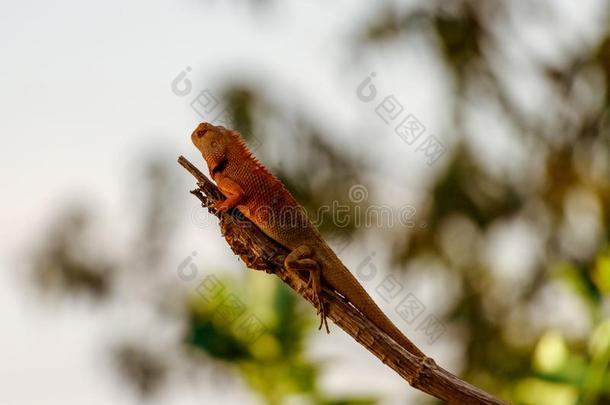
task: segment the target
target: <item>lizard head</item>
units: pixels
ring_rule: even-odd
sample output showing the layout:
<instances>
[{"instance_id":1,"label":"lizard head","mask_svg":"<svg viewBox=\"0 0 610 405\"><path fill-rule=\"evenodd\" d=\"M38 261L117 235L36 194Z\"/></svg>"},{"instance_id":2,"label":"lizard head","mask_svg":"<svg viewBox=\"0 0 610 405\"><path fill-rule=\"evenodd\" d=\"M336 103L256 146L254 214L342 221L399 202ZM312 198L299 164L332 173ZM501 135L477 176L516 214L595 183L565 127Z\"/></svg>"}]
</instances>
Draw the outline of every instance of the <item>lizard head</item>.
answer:
<instances>
[{"instance_id":1,"label":"lizard head","mask_svg":"<svg viewBox=\"0 0 610 405\"><path fill-rule=\"evenodd\" d=\"M221 126L216 126L205 122L200 124L194 131L191 136L192 141L202 154L208 166L212 178L216 172L221 170L227 161L227 151L230 145L231 139L229 130Z\"/></svg>"}]
</instances>

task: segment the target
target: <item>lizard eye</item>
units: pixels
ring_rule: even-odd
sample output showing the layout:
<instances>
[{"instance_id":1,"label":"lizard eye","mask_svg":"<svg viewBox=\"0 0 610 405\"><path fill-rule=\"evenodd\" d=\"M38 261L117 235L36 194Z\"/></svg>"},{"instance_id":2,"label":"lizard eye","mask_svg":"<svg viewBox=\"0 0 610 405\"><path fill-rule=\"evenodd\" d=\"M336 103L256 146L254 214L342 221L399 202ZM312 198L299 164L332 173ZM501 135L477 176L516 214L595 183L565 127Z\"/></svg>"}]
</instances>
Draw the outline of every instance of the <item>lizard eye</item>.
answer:
<instances>
[{"instance_id":1,"label":"lizard eye","mask_svg":"<svg viewBox=\"0 0 610 405\"><path fill-rule=\"evenodd\" d=\"M198 138L201 138L206 134L207 130L202 130L204 131L197 131L197 134Z\"/></svg>"}]
</instances>

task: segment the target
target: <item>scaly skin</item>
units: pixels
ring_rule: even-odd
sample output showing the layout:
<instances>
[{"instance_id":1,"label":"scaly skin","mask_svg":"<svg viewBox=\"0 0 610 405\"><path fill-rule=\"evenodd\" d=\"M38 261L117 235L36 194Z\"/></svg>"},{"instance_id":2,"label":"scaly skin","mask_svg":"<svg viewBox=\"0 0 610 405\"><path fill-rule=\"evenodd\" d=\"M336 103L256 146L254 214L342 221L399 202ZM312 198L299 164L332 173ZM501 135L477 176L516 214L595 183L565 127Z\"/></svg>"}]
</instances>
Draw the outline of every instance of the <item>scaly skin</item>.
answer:
<instances>
[{"instance_id":1,"label":"scaly skin","mask_svg":"<svg viewBox=\"0 0 610 405\"><path fill-rule=\"evenodd\" d=\"M321 319L328 331L326 320L326 309L320 294L323 283L329 286L343 296L372 322L401 346L415 356L420 357L425 356L391 321L381 310L356 279L337 257L308 218L305 211L278 179L253 157L237 132L207 123L201 123L195 130L191 137L194 144L201 152L208 166L211 176L226 199L213 207L222 212L236 207L266 234L280 244L291 250L285 261L286 268L296 271L306 271L310 274L308 286L312 289Z\"/></svg>"}]
</instances>

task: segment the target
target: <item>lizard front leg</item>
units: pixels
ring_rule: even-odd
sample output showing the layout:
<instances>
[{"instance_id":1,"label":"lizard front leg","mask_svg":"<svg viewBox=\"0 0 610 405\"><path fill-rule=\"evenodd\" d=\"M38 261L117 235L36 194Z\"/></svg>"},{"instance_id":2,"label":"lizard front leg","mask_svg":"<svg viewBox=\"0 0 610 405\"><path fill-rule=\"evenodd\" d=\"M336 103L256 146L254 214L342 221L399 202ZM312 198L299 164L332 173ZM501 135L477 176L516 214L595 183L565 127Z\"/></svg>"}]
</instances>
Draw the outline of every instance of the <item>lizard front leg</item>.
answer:
<instances>
[{"instance_id":1,"label":"lizard front leg","mask_svg":"<svg viewBox=\"0 0 610 405\"><path fill-rule=\"evenodd\" d=\"M245 193L242 187L234 181L228 177L218 174L214 178L219 189L226 199L213 205L213 208L220 212L225 212L232 208L236 207L245 195ZM244 215L248 216L250 212L244 212L244 210L248 211L246 206L237 206Z\"/></svg>"},{"instance_id":2,"label":"lizard front leg","mask_svg":"<svg viewBox=\"0 0 610 405\"><path fill-rule=\"evenodd\" d=\"M327 311L321 294L322 290L321 279L321 269L320 265L316 260L312 259L313 255L313 251L311 247L307 245L301 245L290 252L287 256L284 262L285 267L289 270L296 271L308 271L309 277L307 287L312 289L313 297L314 302L318 309L318 313L321 317L319 329L324 325L328 334L330 332L327 321Z\"/></svg>"}]
</instances>

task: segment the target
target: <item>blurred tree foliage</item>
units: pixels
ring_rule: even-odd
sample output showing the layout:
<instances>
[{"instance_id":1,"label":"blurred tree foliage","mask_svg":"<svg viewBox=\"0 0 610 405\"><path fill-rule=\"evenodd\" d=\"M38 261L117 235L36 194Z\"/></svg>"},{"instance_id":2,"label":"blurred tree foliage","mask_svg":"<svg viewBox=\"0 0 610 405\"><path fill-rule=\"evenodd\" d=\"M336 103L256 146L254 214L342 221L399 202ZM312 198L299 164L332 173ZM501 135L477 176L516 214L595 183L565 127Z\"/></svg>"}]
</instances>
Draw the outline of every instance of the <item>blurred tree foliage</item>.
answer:
<instances>
[{"instance_id":1,"label":"blurred tree foliage","mask_svg":"<svg viewBox=\"0 0 610 405\"><path fill-rule=\"evenodd\" d=\"M545 113L524 109L511 90L511 83L499 67L511 58L505 42L520 17L553 19L537 1L507 2L480 0L456 0L451 2L433 1L405 10L383 3L360 28L355 50L379 46L381 42L404 41L408 32L422 34L437 51L455 88L450 135L456 140L441 174L429 186L429 198L424 203L427 226L388 240L394 264L417 271L417 266L407 266L421 257L432 257L444 264L444 270L460 280L461 293L444 315L444 323L463 331L464 362L461 374L465 379L517 404L610 404L610 91L610 19L606 5L605 28L592 41L568 52L560 64L534 59L536 78L551 92L553 101L545 107ZM203 354L203 364L233 364L251 388L270 404L279 404L296 394L319 404L376 404L376 398L330 399L319 389L319 374L324 365L312 363L303 353L307 335L316 327L311 315L280 282L273 282L244 291L247 308L263 301L267 332L255 342L244 342L230 324L214 321L218 302L208 302L195 295L185 298L177 313L185 314L183 348ZM362 182L364 167L302 112L287 118L282 105L272 103L258 88L231 82L223 95L229 100L236 129L264 141L257 153L263 161L273 161L274 147L290 155L272 169L313 215L319 206L333 200L351 204L346 197L349 185ZM135 267L153 267L164 257L173 227L167 197L185 190L171 190L169 172L157 163L144 174L151 181L142 203L153 202L141 215L142 235L136 245L150 260L143 266L131 258L105 257L90 260L78 246L88 216L81 213L70 214L53 229L34 262L36 281L46 290L87 292L96 297L108 296L118 283L116 274ZM475 97L477 105L496 105L499 117L528 155L521 170L492 170L478 158L467 124ZM498 229L508 224L523 224L540 243L540 255L522 282L501 277L482 251ZM152 392L151 385L161 385L167 364L129 346L116 351L126 366L120 367L143 393ZM541 317L539 311L548 311L548 298L558 303L568 296L572 305L580 306L589 332L583 335L543 321L560 315L563 308ZM268 120L279 124L290 138L265 142L263 127ZM325 220L321 229L329 237L339 234L357 237L366 231L353 225L336 230ZM222 282L238 292L242 287L229 279Z\"/></svg>"},{"instance_id":2,"label":"blurred tree foliage","mask_svg":"<svg viewBox=\"0 0 610 405\"><path fill-rule=\"evenodd\" d=\"M543 163L544 179L534 184L532 171L526 170L516 179L489 173L477 161L467 143L459 142L445 173L431 188L428 228L416 229L409 241L396 251L396 261L405 263L421 254L432 254L442 259L450 272L458 272L464 283L464 293L449 316L452 321L463 324L468 332L465 374L466 379L496 392L517 403L539 404L580 403L609 403L610 373L608 369L608 291L604 279L608 277L607 258L610 229L610 137L608 114L610 110L610 31L602 32L597 43L568 58L562 65L552 66L542 62L537 67L540 77L553 91L558 106L549 106L554 118L547 123L537 114L528 115L511 96L497 69L498 59L508 58L498 37L503 33L495 26L506 26L517 9L521 13L536 9L536 2L520 2L519 7L507 3L466 0L447 4L442 2L406 13L388 11L381 20L372 22L364 37L366 46L396 39L406 30L419 30L435 38L456 84L456 98L453 129L465 140L467 111L460 99L465 98L469 89L484 82L485 92L479 95L484 102L499 106L503 116L522 145L534 145L528 151L530 159ZM451 253L442 235L457 221L462 230L485 236L496 224L521 218L532 225L544 242L544 256L529 277L530 282L519 289L515 301L491 297L490 293L511 295L512 285L489 287L493 284L487 263L480 257L465 261ZM520 306L524 312L538 303L535 299L553 282L565 283L589 310L592 333L589 339L566 342L560 332L549 338L548 331L539 331L536 346L516 345L505 338L512 314ZM589 228L592 249L571 249L573 234L587 219L583 211L593 216L595 225ZM593 90L590 96L596 103L582 97L582 84ZM542 371L540 363L549 361L554 366ZM502 307L489 311L489 299ZM517 327L531 329L534 325L523 323ZM465 236L458 231L453 238Z\"/></svg>"}]
</instances>

